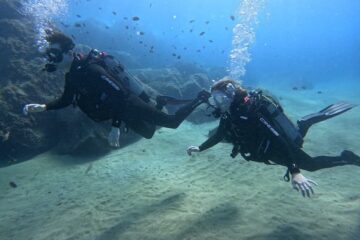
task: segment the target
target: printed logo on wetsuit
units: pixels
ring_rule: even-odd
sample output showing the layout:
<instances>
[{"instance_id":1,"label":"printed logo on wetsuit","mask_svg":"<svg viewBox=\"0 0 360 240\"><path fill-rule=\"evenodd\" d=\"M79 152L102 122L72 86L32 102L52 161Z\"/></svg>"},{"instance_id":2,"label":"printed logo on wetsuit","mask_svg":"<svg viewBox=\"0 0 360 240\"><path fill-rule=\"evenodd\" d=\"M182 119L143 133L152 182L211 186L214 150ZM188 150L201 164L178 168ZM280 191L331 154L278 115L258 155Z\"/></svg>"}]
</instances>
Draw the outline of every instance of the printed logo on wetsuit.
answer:
<instances>
[{"instance_id":1,"label":"printed logo on wetsuit","mask_svg":"<svg viewBox=\"0 0 360 240\"><path fill-rule=\"evenodd\" d=\"M101 75L101 78L107 82L114 88L118 91L121 89L110 79L106 76L105 75Z\"/></svg>"},{"instance_id":2,"label":"printed logo on wetsuit","mask_svg":"<svg viewBox=\"0 0 360 240\"><path fill-rule=\"evenodd\" d=\"M272 132L275 136L279 136L280 134L267 122L264 118L260 118L260 121Z\"/></svg>"}]
</instances>

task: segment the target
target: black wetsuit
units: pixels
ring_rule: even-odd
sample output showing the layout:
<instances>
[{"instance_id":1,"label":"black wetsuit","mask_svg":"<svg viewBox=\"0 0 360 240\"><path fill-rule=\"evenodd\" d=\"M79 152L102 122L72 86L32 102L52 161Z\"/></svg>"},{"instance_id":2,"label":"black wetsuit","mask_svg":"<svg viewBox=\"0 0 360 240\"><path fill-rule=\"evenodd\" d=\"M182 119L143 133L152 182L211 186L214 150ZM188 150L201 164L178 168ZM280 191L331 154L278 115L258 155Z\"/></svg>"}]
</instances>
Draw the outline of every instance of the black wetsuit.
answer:
<instances>
[{"instance_id":1,"label":"black wetsuit","mask_svg":"<svg viewBox=\"0 0 360 240\"><path fill-rule=\"evenodd\" d=\"M258 97L248 97L245 99L241 99L237 95L230 107L229 113L225 113L221 115L219 126L214 134L209 139L199 146L201 152L213 146L226 138L233 144L233 151L231 155L233 158L239 153L247 160L262 162L269 164L274 163L288 167L289 173L294 173L299 172L299 168L310 171L349 164L354 164L354 160L347 158L344 154L335 157L325 156L312 157L302 150L302 136L300 135L295 139L290 140L285 132L286 130L277 124L273 115L264 110L266 106L258 102L261 101ZM358 156L349 151L352 157L358 158ZM283 112L280 104L278 110Z\"/></svg>"},{"instance_id":2,"label":"black wetsuit","mask_svg":"<svg viewBox=\"0 0 360 240\"><path fill-rule=\"evenodd\" d=\"M63 94L60 98L45 105L47 110L54 110L63 108L73 104L77 106L93 120L98 121L112 120L112 126L119 127L123 121L128 128L146 138L151 138L156 130L156 126L161 126L171 128L177 128L190 113L199 105L204 102L203 96L198 97L178 110L174 115L168 115L155 108L133 93L117 79L107 71L101 64L85 59L75 58L69 71L65 77L65 85Z\"/></svg>"}]
</instances>

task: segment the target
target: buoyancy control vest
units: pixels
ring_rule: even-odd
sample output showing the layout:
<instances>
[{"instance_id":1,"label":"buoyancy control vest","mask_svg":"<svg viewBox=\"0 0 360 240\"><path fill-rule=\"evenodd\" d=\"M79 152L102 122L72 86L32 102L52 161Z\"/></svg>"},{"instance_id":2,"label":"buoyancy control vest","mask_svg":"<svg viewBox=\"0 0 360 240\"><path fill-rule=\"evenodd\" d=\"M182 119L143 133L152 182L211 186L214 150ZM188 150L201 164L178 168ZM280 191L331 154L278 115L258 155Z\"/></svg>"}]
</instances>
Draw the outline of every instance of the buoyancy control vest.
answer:
<instances>
[{"instance_id":1,"label":"buoyancy control vest","mask_svg":"<svg viewBox=\"0 0 360 240\"><path fill-rule=\"evenodd\" d=\"M78 107L92 119L96 121L104 121L113 118L113 107L110 105L117 103L121 107L119 104L128 96L129 92L120 81L109 74L107 70L97 61L93 59L76 56L69 71L66 76L68 87L73 89L74 93L73 105Z\"/></svg>"},{"instance_id":2,"label":"buoyancy control vest","mask_svg":"<svg viewBox=\"0 0 360 240\"><path fill-rule=\"evenodd\" d=\"M247 160L263 161L268 163L268 159L266 159L271 143L271 139L278 139L284 147L301 148L303 143L303 139L298 129L285 114L278 100L274 97L267 93L265 93L261 90L256 90L249 92L246 102L242 107L243 109L239 112L233 111L232 115L234 114L240 116L231 116L232 119L231 130L234 147L231 156L234 157L239 153ZM266 134L263 133L261 129L266 129ZM252 128L256 132L250 132Z\"/></svg>"},{"instance_id":3,"label":"buoyancy control vest","mask_svg":"<svg viewBox=\"0 0 360 240\"><path fill-rule=\"evenodd\" d=\"M144 89L143 84L135 77L125 70L124 66L113 56L111 55L104 55L99 59L98 63L105 68L108 72L110 74L116 79L121 82L121 84L133 93L138 96L139 96L143 93Z\"/></svg>"}]
</instances>

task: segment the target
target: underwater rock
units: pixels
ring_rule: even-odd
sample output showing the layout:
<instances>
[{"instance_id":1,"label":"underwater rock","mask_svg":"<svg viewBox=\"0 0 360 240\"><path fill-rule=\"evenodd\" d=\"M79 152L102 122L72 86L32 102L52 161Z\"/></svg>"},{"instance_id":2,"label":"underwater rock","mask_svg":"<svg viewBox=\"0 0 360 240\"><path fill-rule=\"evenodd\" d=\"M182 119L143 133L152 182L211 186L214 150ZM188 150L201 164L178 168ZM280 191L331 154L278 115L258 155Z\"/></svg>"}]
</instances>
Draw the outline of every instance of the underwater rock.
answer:
<instances>
[{"instance_id":1,"label":"underwater rock","mask_svg":"<svg viewBox=\"0 0 360 240\"><path fill-rule=\"evenodd\" d=\"M0 3L0 19L17 19L22 17L18 9L20 9L22 5L20 0L1 0Z\"/></svg>"},{"instance_id":2,"label":"underwater rock","mask_svg":"<svg viewBox=\"0 0 360 240\"><path fill-rule=\"evenodd\" d=\"M26 102L45 100L49 95L45 93L45 89L48 91L54 90L55 85L51 77L42 79L41 68L39 61L37 50L34 46L35 40L35 35L34 28L31 21L19 14L20 1L6 1L0 2L0 70L1 74L0 89L0 133L1 137L0 146L0 166L9 164L20 161L25 158L30 157L52 146L53 142L50 137L47 124L43 125L46 122L52 122L53 118L52 113L45 118L41 115L25 118L22 114L22 107Z\"/></svg>"}]
</instances>

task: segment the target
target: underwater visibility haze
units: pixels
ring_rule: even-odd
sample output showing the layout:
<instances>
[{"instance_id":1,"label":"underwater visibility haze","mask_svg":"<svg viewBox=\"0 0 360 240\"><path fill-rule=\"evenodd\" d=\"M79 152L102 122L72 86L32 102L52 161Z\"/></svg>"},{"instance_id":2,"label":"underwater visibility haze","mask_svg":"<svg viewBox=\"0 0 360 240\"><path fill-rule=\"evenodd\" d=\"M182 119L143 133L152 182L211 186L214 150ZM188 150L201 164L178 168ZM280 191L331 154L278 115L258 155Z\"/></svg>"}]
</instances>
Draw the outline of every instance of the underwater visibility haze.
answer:
<instances>
[{"instance_id":1,"label":"underwater visibility haze","mask_svg":"<svg viewBox=\"0 0 360 240\"><path fill-rule=\"evenodd\" d=\"M360 20L360 0L227 0L223 1L211 0L0 0L0 239L82 239L142 239L166 240L239 239L360 239L360 130ZM91 109L90 103L81 105L81 97L90 99L82 87L69 102L56 102L70 81L69 66L62 68L67 51L57 49L49 40L49 33L64 33L67 41L75 45L68 56L78 57L79 65L73 64L71 69L83 70L85 59L113 56L128 82L125 88L143 102L111 103L111 117L98 118L83 109ZM301 136L301 148L306 154L295 152L296 157L317 161L318 166L300 166L303 185L292 185L299 166L286 165L288 160L252 159L243 143L259 136L258 132L245 134L234 127L240 121L245 131L252 127L246 123L254 115L233 117L232 107L240 95L243 106L255 96L263 95L284 115L268 114L276 120L267 122L262 114L259 121L276 136L281 135L285 123L297 128L285 137ZM105 64L108 75L100 73L101 79L120 92L118 82L113 81L114 69ZM211 136L220 136L221 123L228 121L231 126L215 144L203 143ZM96 112L110 97L97 85L101 101L96 103ZM274 145L264 138L256 149L265 153ZM234 79L223 86L215 85L221 80ZM248 92L239 91L237 83ZM283 181L290 176L290 182ZM95 78L86 79L91 83Z\"/></svg>"}]
</instances>

